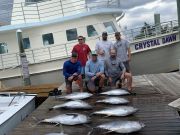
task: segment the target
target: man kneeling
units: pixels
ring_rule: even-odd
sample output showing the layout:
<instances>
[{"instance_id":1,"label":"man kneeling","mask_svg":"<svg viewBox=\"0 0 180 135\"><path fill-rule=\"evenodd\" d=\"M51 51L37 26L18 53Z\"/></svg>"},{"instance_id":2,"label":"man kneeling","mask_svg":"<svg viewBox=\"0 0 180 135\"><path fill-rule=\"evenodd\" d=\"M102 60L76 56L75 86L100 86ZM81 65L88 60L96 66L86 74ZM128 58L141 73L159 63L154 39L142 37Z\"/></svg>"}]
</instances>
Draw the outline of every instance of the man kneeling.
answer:
<instances>
[{"instance_id":1,"label":"man kneeling","mask_svg":"<svg viewBox=\"0 0 180 135\"><path fill-rule=\"evenodd\" d=\"M68 60L64 63L63 68L63 75L65 76L66 88L66 93L68 94L72 93L72 82L75 81L76 81L80 88L80 91L83 92L83 86L81 72L81 64L78 60L77 62L78 54L73 52L71 57L70 60Z\"/></svg>"},{"instance_id":2,"label":"man kneeling","mask_svg":"<svg viewBox=\"0 0 180 135\"><path fill-rule=\"evenodd\" d=\"M97 54L94 50L91 55L91 59L87 61L85 68L85 73L87 81L87 86L88 90L92 93L98 92L98 93L102 91L102 88L104 84L105 75L104 74L104 66L103 62L97 59ZM95 86L98 85L99 87L97 91L96 90Z\"/></svg>"},{"instance_id":3,"label":"man kneeling","mask_svg":"<svg viewBox=\"0 0 180 135\"><path fill-rule=\"evenodd\" d=\"M105 62L105 71L107 78L108 76L108 81L109 81L111 86L113 87L114 86L118 87L117 85L117 81L127 79L128 85L127 83L128 91L130 91L131 93L132 89L132 77L131 73L127 73L124 65L117 57L116 54L116 50L112 49L110 52L110 56Z\"/></svg>"}]
</instances>

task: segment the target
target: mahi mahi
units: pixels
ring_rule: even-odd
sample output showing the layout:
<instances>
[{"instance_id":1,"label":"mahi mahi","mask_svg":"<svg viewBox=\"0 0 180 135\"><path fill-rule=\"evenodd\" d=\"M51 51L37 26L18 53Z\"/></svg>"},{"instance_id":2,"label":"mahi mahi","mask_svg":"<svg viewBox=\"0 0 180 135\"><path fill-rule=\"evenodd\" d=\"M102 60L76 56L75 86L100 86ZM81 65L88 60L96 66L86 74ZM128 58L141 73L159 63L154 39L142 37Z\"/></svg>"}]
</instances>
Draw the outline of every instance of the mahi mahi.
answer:
<instances>
[{"instance_id":1,"label":"mahi mahi","mask_svg":"<svg viewBox=\"0 0 180 135\"><path fill-rule=\"evenodd\" d=\"M106 99L95 101L98 103L103 103L115 105L122 104L128 104L129 102L127 99L118 97L109 97L105 98Z\"/></svg>"},{"instance_id":2,"label":"mahi mahi","mask_svg":"<svg viewBox=\"0 0 180 135\"><path fill-rule=\"evenodd\" d=\"M92 94L85 92L75 92L70 94L69 94L65 96L63 96L57 97L61 99L74 100L80 100L88 98L92 96Z\"/></svg>"},{"instance_id":3,"label":"mahi mahi","mask_svg":"<svg viewBox=\"0 0 180 135\"><path fill-rule=\"evenodd\" d=\"M139 131L146 126L142 123L138 121L114 121L112 122L111 122L97 126L97 128L104 129L110 131L107 133L114 132L124 134L132 133L135 132Z\"/></svg>"},{"instance_id":4,"label":"mahi mahi","mask_svg":"<svg viewBox=\"0 0 180 135\"><path fill-rule=\"evenodd\" d=\"M111 90L106 92L104 92L100 94L111 96L118 96L131 94L129 92L123 89L113 89L115 90Z\"/></svg>"},{"instance_id":5,"label":"mahi mahi","mask_svg":"<svg viewBox=\"0 0 180 135\"><path fill-rule=\"evenodd\" d=\"M127 116L132 114L136 112L137 112L138 109L130 106L121 106L117 107L113 107L98 111L97 111L91 114L101 115L114 116Z\"/></svg>"},{"instance_id":6,"label":"mahi mahi","mask_svg":"<svg viewBox=\"0 0 180 135\"><path fill-rule=\"evenodd\" d=\"M80 100L75 100L77 101L70 101L63 104L57 105L49 109L50 110L62 108L69 109L92 109L92 106L85 102Z\"/></svg>"},{"instance_id":7,"label":"mahi mahi","mask_svg":"<svg viewBox=\"0 0 180 135\"><path fill-rule=\"evenodd\" d=\"M70 125L76 125L88 123L90 122L90 117L87 116L82 114L76 113L66 113L68 114L63 114L50 118L42 120L40 123L53 123L57 124Z\"/></svg>"}]
</instances>

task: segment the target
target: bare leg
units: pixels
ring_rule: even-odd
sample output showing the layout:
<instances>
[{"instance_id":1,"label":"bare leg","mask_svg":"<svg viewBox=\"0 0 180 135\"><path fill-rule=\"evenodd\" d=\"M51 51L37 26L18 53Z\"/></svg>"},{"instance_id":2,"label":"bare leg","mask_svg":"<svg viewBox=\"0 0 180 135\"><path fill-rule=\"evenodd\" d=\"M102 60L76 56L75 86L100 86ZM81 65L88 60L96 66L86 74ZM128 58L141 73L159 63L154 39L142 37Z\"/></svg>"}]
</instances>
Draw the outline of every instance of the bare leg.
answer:
<instances>
[{"instance_id":1,"label":"bare leg","mask_svg":"<svg viewBox=\"0 0 180 135\"><path fill-rule=\"evenodd\" d=\"M99 86L100 87L102 88L104 85L105 75L103 73L100 77Z\"/></svg>"},{"instance_id":2,"label":"bare leg","mask_svg":"<svg viewBox=\"0 0 180 135\"><path fill-rule=\"evenodd\" d=\"M72 86L68 85L66 85L66 94L68 94L72 93Z\"/></svg>"},{"instance_id":3,"label":"bare leg","mask_svg":"<svg viewBox=\"0 0 180 135\"><path fill-rule=\"evenodd\" d=\"M131 73L127 73L126 71L125 76L126 80L127 78L127 87L130 92L132 89L132 77Z\"/></svg>"},{"instance_id":4,"label":"bare leg","mask_svg":"<svg viewBox=\"0 0 180 135\"><path fill-rule=\"evenodd\" d=\"M83 92L83 80L81 75L79 75L78 78L77 82L79 86L80 90L80 92Z\"/></svg>"}]
</instances>

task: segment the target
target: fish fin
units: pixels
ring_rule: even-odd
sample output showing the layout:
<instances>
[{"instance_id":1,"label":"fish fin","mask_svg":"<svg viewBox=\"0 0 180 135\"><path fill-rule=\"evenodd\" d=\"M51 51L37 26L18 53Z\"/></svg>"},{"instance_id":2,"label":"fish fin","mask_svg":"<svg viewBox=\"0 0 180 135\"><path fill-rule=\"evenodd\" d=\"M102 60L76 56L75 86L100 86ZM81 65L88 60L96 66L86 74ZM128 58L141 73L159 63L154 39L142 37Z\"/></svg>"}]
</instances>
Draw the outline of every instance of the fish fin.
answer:
<instances>
[{"instance_id":1,"label":"fish fin","mask_svg":"<svg viewBox=\"0 0 180 135\"><path fill-rule=\"evenodd\" d=\"M55 109L52 107L48 109L50 110L48 111L51 111Z\"/></svg>"},{"instance_id":2,"label":"fish fin","mask_svg":"<svg viewBox=\"0 0 180 135\"><path fill-rule=\"evenodd\" d=\"M105 118L110 117L112 115L107 115L105 116L103 117Z\"/></svg>"}]
</instances>

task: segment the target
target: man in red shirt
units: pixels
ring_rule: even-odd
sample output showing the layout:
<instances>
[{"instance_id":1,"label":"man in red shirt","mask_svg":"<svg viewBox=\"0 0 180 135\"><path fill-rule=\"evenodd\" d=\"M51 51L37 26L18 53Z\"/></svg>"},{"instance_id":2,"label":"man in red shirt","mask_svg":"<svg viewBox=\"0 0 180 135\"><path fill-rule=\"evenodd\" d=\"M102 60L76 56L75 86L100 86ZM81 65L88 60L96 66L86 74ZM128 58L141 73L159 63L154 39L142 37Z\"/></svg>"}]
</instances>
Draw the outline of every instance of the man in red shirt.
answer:
<instances>
[{"instance_id":1,"label":"man in red shirt","mask_svg":"<svg viewBox=\"0 0 180 135\"><path fill-rule=\"evenodd\" d=\"M78 61L82 62L81 63L82 68L81 72L82 70L82 74L84 77L85 73L85 68L86 62L87 62L90 55L91 50L90 49L88 45L86 43L85 45L84 37L83 36L79 36L78 38L78 42L80 42L74 46L72 52L76 52L78 55Z\"/></svg>"}]
</instances>

